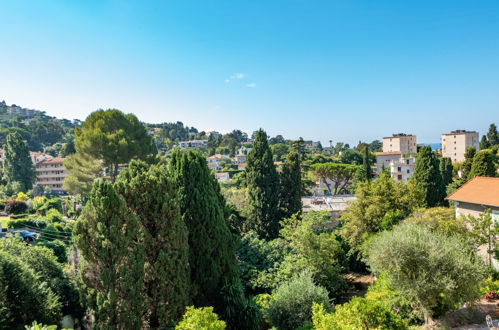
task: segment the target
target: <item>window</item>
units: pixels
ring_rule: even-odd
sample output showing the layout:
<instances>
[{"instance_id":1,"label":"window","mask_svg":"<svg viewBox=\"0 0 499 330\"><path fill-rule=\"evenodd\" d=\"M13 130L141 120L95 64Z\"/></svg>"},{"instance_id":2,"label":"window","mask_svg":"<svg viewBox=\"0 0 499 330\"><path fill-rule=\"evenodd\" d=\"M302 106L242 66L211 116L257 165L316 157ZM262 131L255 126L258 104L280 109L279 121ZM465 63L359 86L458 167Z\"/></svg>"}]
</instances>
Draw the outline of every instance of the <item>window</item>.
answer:
<instances>
[{"instance_id":1,"label":"window","mask_svg":"<svg viewBox=\"0 0 499 330\"><path fill-rule=\"evenodd\" d=\"M398 175L398 177L397 177L399 181L402 180L402 175Z\"/></svg>"},{"instance_id":2,"label":"window","mask_svg":"<svg viewBox=\"0 0 499 330\"><path fill-rule=\"evenodd\" d=\"M408 168L407 170L407 174L410 174L410 170Z\"/></svg>"},{"instance_id":3,"label":"window","mask_svg":"<svg viewBox=\"0 0 499 330\"><path fill-rule=\"evenodd\" d=\"M406 164L409 164L410 162L410 160L408 158L406 161Z\"/></svg>"},{"instance_id":4,"label":"window","mask_svg":"<svg viewBox=\"0 0 499 330\"><path fill-rule=\"evenodd\" d=\"M400 172L401 172L401 167L397 167L397 171Z\"/></svg>"}]
</instances>

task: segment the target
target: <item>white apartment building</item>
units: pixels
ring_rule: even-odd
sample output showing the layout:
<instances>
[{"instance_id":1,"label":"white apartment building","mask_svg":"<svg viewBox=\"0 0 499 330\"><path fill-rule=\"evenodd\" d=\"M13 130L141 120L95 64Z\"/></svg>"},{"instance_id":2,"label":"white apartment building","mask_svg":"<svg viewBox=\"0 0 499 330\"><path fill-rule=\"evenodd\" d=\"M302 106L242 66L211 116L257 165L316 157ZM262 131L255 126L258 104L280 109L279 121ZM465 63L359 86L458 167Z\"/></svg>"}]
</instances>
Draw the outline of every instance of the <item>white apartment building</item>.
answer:
<instances>
[{"instance_id":1,"label":"white apartment building","mask_svg":"<svg viewBox=\"0 0 499 330\"><path fill-rule=\"evenodd\" d=\"M190 140L188 141L180 141L179 143L179 147L182 148L195 148L205 146L207 146L208 140Z\"/></svg>"},{"instance_id":2,"label":"white apartment building","mask_svg":"<svg viewBox=\"0 0 499 330\"><path fill-rule=\"evenodd\" d=\"M396 134L391 135L393 136L383 138L383 152L399 152L403 154L413 154L417 153L417 140L415 135L409 134L400 133Z\"/></svg>"},{"instance_id":3,"label":"white apartment building","mask_svg":"<svg viewBox=\"0 0 499 330\"><path fill-rule=\"evenodd\" d=\"M376 155L376 170L378 174L382 172L384 168L388 169L392 178L396 181L406 182L413 176L415 167L416 161L414 156L408 156L404 157L404 154L400 152L377 152Z\"/></svg>"},{"instance_id":4,"label":"white apartment building","mask_svg":"<svg viewBox=\"0 0 499 330\"><path fill-rule=\"evenodd\" d=\"M63 192L63 183L66 176L68 175L63 164L65 159L63 158L54 158L50 159L46 159L36 163L36 185L48 187L52 192Z\"/></svg>"},{"instance_id":5,"label":"white apartment building","mask_svg":"<svg viewBox=\"0 0 499 330\"><path fill-rule=\"evenodd\" d=\"M441 136L442 152L442 156L445 157L451 158L453 162L460 162L464 161L465 157L464 157L466 149L473 146L478 150L479 148L479 133L475 131L455 130Z\"/></svg>"}]
</instances>

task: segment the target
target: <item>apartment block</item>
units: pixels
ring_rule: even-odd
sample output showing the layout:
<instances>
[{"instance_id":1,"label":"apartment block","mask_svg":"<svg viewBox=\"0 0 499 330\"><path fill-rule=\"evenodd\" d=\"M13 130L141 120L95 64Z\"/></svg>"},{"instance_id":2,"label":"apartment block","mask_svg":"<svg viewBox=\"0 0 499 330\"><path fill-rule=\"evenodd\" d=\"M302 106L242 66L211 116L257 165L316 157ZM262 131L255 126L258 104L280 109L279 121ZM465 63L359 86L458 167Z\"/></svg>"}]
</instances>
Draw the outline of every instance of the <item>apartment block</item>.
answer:
<instances>
[{"instance_id":1,"label":"apartment block","mask_svg":"<svg viewBox=\"0 0 499 330\"><path fill-rule=\"evenodd\" d=\"M384 168L388 170L391 176L395 181L399 181L406 182L413 176L416 162L415 156L404 156L404 154L400 152L377 152L376 155L376 170L379 175L382 172Z\"/></svg>"},{"instance_id":2,"label":"apartment block","mask_svg":"<svg viewBox=\"0 0 499 330\"><path fill-rule=\"evenodd\" d=\"M475 131L455 130L441 136L442 152L442 156L445 157L451 158L453 162L460 162L464 161L465 157L464 157L466 149L472 146L479 150L479 133Z\"/></svg>"},{"instance_id":3,"label":"apartment block","mask_svg":"<svg viewBox=\"0 0 499 330\"><path fill-rule=\"evenodd\" d=\"M417 153L417 145L416 136L409 134L400 133L396 134L391 135L393 136L383 138L383 152L399 152L403 154L413 154Z\"/></svg>"},{"instance_id":4,"label":"apartment block","mask_svg":"<svg viewBox=\"0 0 499 330\"><path fill-rule=\"evenodd\" d=\"M45 159L35 164L36 170L36 185L41 186L47 187L53 192L63 192L63 183L66 176L68 175L63 164L65 159L63 158L53 158L51 159Z\"/></svg>"}]
</instances>

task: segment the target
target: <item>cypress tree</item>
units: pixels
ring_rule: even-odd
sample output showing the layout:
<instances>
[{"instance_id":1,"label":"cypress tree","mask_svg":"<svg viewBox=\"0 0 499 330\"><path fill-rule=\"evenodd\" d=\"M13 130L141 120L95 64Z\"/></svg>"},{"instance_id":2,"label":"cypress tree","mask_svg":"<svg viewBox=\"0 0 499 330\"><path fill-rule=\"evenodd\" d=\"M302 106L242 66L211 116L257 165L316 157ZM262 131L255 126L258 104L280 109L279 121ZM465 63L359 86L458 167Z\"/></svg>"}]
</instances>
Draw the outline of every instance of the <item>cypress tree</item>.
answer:
<instances>
[{"instance_id":1,"label":"cypress tree","mask_svg":"<svg viewBox=\"0 0 499 330\"><path fill-rule=\"evenodd\" d=\"M196 306L213 306L220 307L222 299L220 295L224 282L232 280L237 274L237 266L235 256L235 246L236 241L229 229L225 218L226 210L224 203L216 188L218 184L208 168L205 158L198 152L193 150L183 151L176 150L172 155L170 167L174 177L179 194L179 203L181 215L188 229L189 255L192 300Z\"/></svg>"},{"instance_id":2,"label":"cypress tree","mask_svg":"<svg viewBox=\"0 0 499 330\"><path fill-rule=\"evenodd\" d=\"M367 145L363 148L362 153L362 157L363 155L362 165L358 170L356 176L355 181L366 181L371 180L373 176L371 164L371 157L370 152L367 146Z\"/></svg>"},{"instance_id":3,"label":"cypress tree","mask_svg":"<svg viewBox=\"0 0 499 330\"><path fill-rule=\"evenodd\" d=\"M462 180L464 184L469 178L468 178L470 173L473 161L473 159L476 153L476 151L475 147L470 147L466 149L465 155L465 159L461 166L461 180Z\"/></svg>"},{"instance_id":4,"label":"cypress tree","mask_svg":"<svg viewBox=\"0 0 499 330\"><path fill-rule=\"evenodd\" d=\"M445 191L446 186L450 183L452 182L453 167L451 158L445 157L440 160L440 170L442 177L442 185Z\"/></svg>"},{"instance_id":5,"label":"cypress tree","mask_svg":"<svg viewBox=\"0 0 499 330\"><path fill-rule=\"evenodd\" d=\"M487 139L487 136L485 135L483 135L481 139L480 144L479 143L480 150L487 149L491 146L490 145Z\"/></svg>"},{"instance_id":6,"label":"cypress tree","mask_svg":"<svg viewBox=\"0 0 499 330\"><path fill-rule=\"evenodd\" d=\"M488 150L484 150L479 152L474 156L471 168L468 179L471 179L476 176L495 177L496 175L496 167L494 161L494 155Z\"/></svg>"},{"instance_id":7,"label":"cypress tree","mask_svg":"<svg viewBox=\"0 0 499 330\"><path fill-rule=\"evenodd\" d=\"M439 167L439 161L435 153L432 151L430 146L422 146L417 154L416 165L413 177L416 183L421 187L424 192L423 204L427 207L434 207L442 204L445 192L442 187L442 179Z\"/></svg>"},{"instance_id":8,"label":"cypress tree","mask_svg":"<svg viewBox=\"0 0 499 330\"><path fill-rule=\"evenodd\" d=\"M498 134L496 125L493 122L491 125L490 123L489 129L487 134L487 138L489 143L489 146L494 146L498 144L499 144L499 134Z\"/></svg>"},{"instance_id":9,"label":"cypress tree","mask_svg":"<svg viewBox=\"0 0 499 330\"><path fill-rule=\"evenodd\" d=\"M81 279L84 285L82 293L88 305L94 312L96 326L100 329L141 329L143 321L143 289L144 257L143 244L141 244L140 224L138 218L134 212L127 208L125 202L118 196L110 183L98 180L91 191L90 198L83 211L82 215L76 224L74 232L75 243L78 248L83 260L81 264Z\"/></svg>"},{"instance_id":10,"label":"cypress tree","mask_svg":"<svg viewBox=\"0 0 499 330\"><path fill-rule=\"evenodd\" d=\"M146 315L149 328L156 329L163 329L171 327L179 321L189 302L190 278L188 247L188 235L187 228L180 215L180 210L176 200L177 196L174 183L165 167L159 164L150 166L142 161L134 160L120 173L116 182L117 193L122 196L130 209L136 212L142 227L145 256L144 279L144 289L146 300Z\"/></svg>"},{"instance_id":11,"label":"cypress tree","mask_svg":"<svg viewBox=\"0 0 499 330\"><path fill-rule=\"evenodd\" d=\"M21 190L25 192L28 190L32 189L36 176L35 169L26 144L22 139L21 135L16 132L12 132L7 135L4 147L3 175L7 183L19 182L21 186Z\"/></svg>"},{"instance_id":12,"label":"cypress tree","mask_svg":"<svg viewBox=\"0 0 499 330\"><path fill-rule=\"evenodd\" d=\"M281 213L283 218L287 218L296 213L302 211L302 203L301 198L303 189L301 179L301 166L299 154L291 151L282 167L282 171L280 177L280 192L279 201Z\"/></svg>"},{"instance_id":13,"label":"cypress tree","mask_svg":"<svg viewBox=\"0 0 499 330\"><path fill-rule=\"evenodd\" d=\"M246 179L248 191L249 211L248 223L247 227L254 230L262 237L268 239L273 239L278 236L279 228L278 202L279 186L279 178L273 160L272 154L268 144L267 134L261 129L256 132L253 147L248 156L246 171Z\"/></svg>"}]
</instances>

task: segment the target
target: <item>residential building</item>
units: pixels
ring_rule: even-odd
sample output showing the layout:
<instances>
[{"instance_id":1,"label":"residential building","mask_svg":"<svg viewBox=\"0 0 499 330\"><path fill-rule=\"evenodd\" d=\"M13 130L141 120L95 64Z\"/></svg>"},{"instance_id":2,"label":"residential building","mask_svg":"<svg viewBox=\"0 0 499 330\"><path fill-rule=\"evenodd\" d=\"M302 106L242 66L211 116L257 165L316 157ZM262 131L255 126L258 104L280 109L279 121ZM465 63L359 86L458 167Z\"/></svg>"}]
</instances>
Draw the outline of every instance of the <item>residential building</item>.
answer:
<instances>
[{"instance_id":1,"label":"residential building","mask_svg":"<svg viewBox=\"0 0 499 330\"><path fill-rule=\"evenodd\" d=\"M230 173L228 172L216 172L215 175L215 177L219 183L227 182L230 181Z\"/></svg>"},{"instance_id":2,"label":"residential building","mask_svg":"<svg viewBox=\"0 0 499 330\"><path fill-rule=\"evenodd\" d=\"M196 148L204 146L208 146L207 145L208 140L191 140L187 141L180 141L179 143L179 147L182 148Z\"/></svg>"},{"instance_id":3,"label":"residential building","mask_svg":"<svg viewBox=\"0 0 499 330\"><path fill-rule=\"evenodd\" d=\"M376 171L378 174L382 172L384 168L388 170L391 176L395 181L399 181L406 182L413 176L415 167L416 161L415 157L410 155L405 155L401 152L376 152Z\"/></svg>"},{"instance_id":4,"label":"residential building","mask_svg":"<svg viewBox=\"0 0 499 330\"><path fill-rule=\"evenodd\" d=\"M48 187L52 192L63 193L63 186L64 178L68 175L63 164L65 159L63 158L53 158L51 159L46 159L42 160L35 165L36 169L36 185L41 186Z\"/></svg>"},{"instance_id":5,"label":"residential building","mask_svg":"<svg viewBox=\"0 0 499 330\"><path fill-rule=\"evenodd\" d=\"M413 154L417 153L417 140L415 135L409 134L400 133L396 134L391 135L393 136L383 138L383 152L400 152L403 154Z\"/></svg>"},{"instance_id":6,"label":"residential building","mask_svg":"<svg viewBox=\"0 0 499 330\"><path fill-rule=\"evenodd\" d=\"M499 178L487 177L475 177L466 183L453 193L446 198L447 199L455 202L456 217L463 216L480 216L486 209L490 209L493 216L499 224Z\"/></svg>"},{"instance_id":7,"label":"residential building","mask_svg":"<svg viewBox=\"0 0 499 330\"><path fill-rule=\"evenodd\" d=\"M247 159L247 156L244 154L239 154L235 155L235 156L233 160L235 164L242 164L246 163Z\"/></svg>"},{"instance_id":8,"label":"residential building","mask_svg":"<svg viewBox=\"0 0 499 330\"><path fill-rule=\"evenodd\" d=\"M207 136L209 137L213 136L214 139L217 139L221 137L222 136L221 133L220 133L216 131L209 131L208 133L207 131Z\"/></svg>"},{"instance_id":9,"label":"residential building","mask_svg":"<svg viewBox=\"0 0 499 330\"><path fill-rule=\"evenodd\" d=\"M479 133L475 131L457 130L442 135L441 137L442 151L442 156L445 157L451 158L453 162L461 162L465 160L464 156L467 148L474 147L478 150L479 148Z\"/></svg>"}]
</instances>

